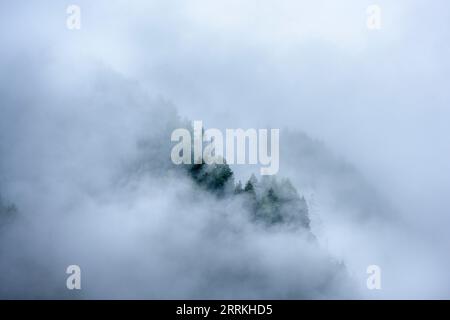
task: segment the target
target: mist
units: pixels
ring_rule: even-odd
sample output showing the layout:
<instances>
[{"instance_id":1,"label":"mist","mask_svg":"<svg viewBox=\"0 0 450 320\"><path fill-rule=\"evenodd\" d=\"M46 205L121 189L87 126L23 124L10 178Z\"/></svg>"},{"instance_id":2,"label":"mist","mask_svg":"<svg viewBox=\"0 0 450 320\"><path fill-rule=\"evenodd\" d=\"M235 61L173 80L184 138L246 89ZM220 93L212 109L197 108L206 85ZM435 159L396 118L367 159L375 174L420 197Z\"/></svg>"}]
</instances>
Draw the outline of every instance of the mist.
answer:
<instances>
[{"instance_id":1,"label":"mist","mask_svg":"<svg viewBox=\"0 0 450 320\"><path fill-rule=\"evenodd\" d=\"M372 32L365 26L367 1L344 1L338 5L328 1L239 2L235 1L143 2L77 1L82 11L82 29L76 31L65 28L67 3L44 1L33 4L19 1L12 5L2 4L0 18L0 187L2 220L0 224L0 296L6 298L430 298L449 298L449 238L446 232L450 223L448 192L450 187L449 116L448 8L446 1L435 1L432 6L416 1L378 2L383 11L382 29ZM218 200L200 189L170 164L170 134L174 128L185 127L193 120L202 120L207 128L280 128L280 177L288 177L307 200L315 241L311 242L301 233L286 229L266 229L251 223L238 200ZM71 264L80 265L83 276L81 292L67 291L65 268ZM366 289L366 266L379 265L382 271L382 290ZM258 168L232 165L235 179L245 181Z\"/></svg>"}]
</instances>

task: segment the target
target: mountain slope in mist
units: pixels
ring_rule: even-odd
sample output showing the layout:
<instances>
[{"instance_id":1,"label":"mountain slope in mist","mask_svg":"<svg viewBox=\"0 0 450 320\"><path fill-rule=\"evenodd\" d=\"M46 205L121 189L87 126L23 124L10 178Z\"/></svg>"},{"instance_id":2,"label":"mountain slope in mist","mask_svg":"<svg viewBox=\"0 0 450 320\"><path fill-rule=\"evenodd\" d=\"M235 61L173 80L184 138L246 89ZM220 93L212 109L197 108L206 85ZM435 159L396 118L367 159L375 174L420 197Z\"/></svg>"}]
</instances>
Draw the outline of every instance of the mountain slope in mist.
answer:
<instances>
[{"instance_id":1,"label":"mountain slope in mist","mask_svg":"<svg viewBox=\"0 0 450 320\"><path fill-rule=\"evenodd\" d=\"M0 296L6 298L330 298L354 296L356 292L343 263L334 258L310 236L307 202L288 180L269 179L256 182L253 177L244 186L234 183L229 192L221 196L209 190L218 180L209 178L216 173L206 168L176 168L170 161L170 133L174 128L186 127L187 121L180 118L172 105L164 100L149 98L137 85L122 78L101 65L88 63L76 71L76 80L53 82L48 74L38 80L24 83L22 96L14 99L6 88L2 96L3 113L0 139L2 188L5 198L18 207L17 218L0 231ZM80 265L82 272L82 291L76 292L67 290L65 269L72 264ZM29 71L21 70L15 76L26 76ZM51 74L57 71L57 65L52 65ZM14 119L17 124L13 127L7 124Z\"/></svg>"}]
</instances>

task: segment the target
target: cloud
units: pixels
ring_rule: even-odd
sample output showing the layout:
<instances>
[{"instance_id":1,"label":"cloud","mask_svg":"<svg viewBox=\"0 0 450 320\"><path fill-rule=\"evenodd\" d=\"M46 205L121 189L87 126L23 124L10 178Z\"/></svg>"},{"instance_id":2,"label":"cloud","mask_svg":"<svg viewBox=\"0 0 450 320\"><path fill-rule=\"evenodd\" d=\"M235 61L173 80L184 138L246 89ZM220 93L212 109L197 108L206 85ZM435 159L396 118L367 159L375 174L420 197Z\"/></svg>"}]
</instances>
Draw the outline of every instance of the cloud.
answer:
<instances>
[{"instance_id":1,"label":"cloud","mask_svg":"<svg viewBox=\"0 0 450 320\"><path fill-rule=\"evenodd\" d=\"M322 0L313 4L295 1L247 3L244 7L236 2L194 2L190 5L168 2L138 2L131 4L80 1L83 28L77 33L65 29L65 7L49 1L36 4L21 2L2 8L0 18L0 106L0 190L6 202L16 204L22 218L2 235L5 259L1 259L2 280L10 296L22 296L27 292L42 292L42 296L73 296L65 290L63 269L75 259L88 268L86 286L93 279L97 285L86 289L87 297L111 296L110 280L119 277L116 296L171 296L193 297L235 294L233 280L245 274L248 280L241 297L264 294L282 297L308 292L313 297L334 297L354 293L341 280L319 293L314 290L330 270L314 272L296 267L303 261L283 245L292 241L293 234L267 234L227 215L221 210L215 215L208 201L192 202L189 183L166 175L166 135L173 127L187 123L177 115L173 103L182 117L203 120L206 127L229 128L269 127L289 128L282 131L281 174L291 177L308 199L321 249L313 250L299 239L299 250L313 266L329 266L321 261L330 256L342 259L357 283L363 297L448 297L447 285L449 204L446 195L450 185L448 143L448 81L447 42L448 5L442 0L430 6L416 1L380 2L383 12L382 30L374 34L365 29L365 4L349 0L340 5ZM385 289L375 293L364 290L366 265L378 262L386 276ZM216 230L218 222L246 229L238 237L224 227L224 238L207 238L203 230ZM205 264L200 262L185 244L198 247ZM292 284L282 274L314 280ZM239 177L246 178L252 168L233 168ZM176 284L166 280L176 273L180 275ZM251 257L261 260L259 267L251 266ZM211 252L221 252L214 261L210 261ZM219 269L224 278L214 278ZM236 242L243 248L234 253ZM226 266L229 274L220 269Z\"/></svg>"},{"instance_id":2,"label":"cloud","mask_svg":"<svg viewBox=\"0 0 450 320\"><path fill-rule=\"evenodd\" d=\"M20 298L216 298L307 298L352 296L355 292L344 267L300 232L285 230L268 230L252 223L239 201L228 199L220 200L198 188L181 171L170 169L170 130L184 124L168 102L150 99L131 82L102 65L88 61L79 62L84 69L78 69L74 80L68 79L68 86L60 75L66 63L51 62L36 73L47 75L24 89L30 93L21 101L27 109L15 108L17 104L4 109L6 119L21 119L14 128L2 127L2 184L6 194L19 208L15 221L2 231L1 252L2 296ZM65 268L71 264L80 265L83 276L83 292L73 295L65 289ZM279 247L287 248L280 253Z\"/></svg>"}]
</instances>

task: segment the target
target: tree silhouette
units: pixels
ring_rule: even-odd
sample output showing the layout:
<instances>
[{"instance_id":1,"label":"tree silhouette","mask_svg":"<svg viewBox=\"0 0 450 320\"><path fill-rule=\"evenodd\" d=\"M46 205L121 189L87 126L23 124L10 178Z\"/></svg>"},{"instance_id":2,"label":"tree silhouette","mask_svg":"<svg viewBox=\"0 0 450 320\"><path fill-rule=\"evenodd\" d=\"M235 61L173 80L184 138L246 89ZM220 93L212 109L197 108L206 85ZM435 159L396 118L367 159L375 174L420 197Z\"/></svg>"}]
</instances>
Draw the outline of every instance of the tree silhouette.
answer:
<instances>
[{"instance_id":1,"label":"tree silhouette","mask_svg":"<svg viewBox=\"0 0 450 320\"><path fill-rule=\"evenodd\" d=\"M256 222L260 222L268 226L284 224L296 227L310 228L310 222L307 204L305 199L299 195L297 191L289 179L282 179L280 183L274 176L265 176L259 181L253 173L243 188L240 180L235 186L234 181L233 173L228 164L206 164L202 161L196 161L201 163L193 164L187 166L189 175L202 189L215 194L220 197L241 197L243 208L248 212L251 219Z\"/></svg>"}]
</instances>

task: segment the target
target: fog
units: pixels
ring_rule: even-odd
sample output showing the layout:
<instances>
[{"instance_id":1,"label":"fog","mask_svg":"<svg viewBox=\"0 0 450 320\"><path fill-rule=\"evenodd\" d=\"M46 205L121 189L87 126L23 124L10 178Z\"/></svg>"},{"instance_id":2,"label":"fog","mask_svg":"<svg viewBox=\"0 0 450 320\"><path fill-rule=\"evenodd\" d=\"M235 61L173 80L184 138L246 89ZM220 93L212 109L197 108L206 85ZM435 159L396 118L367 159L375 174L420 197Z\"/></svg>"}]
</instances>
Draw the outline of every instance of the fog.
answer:
<instances>
[{"instance_id":1,"label":"fog","mask_svg":"<svg viewBox=\"0 0 450 320\"><path fill-rule=\"evenodd\" d=\"M77 1L81 9L81 30L66 29L66 2L0 4L0 192L3 203L17 207L16 218L0 224L0 297L29 298L449 298L449 204L447 194L450 186L449 117L448 6L443 0L427 4L417 1L378 2L382 10L382 30L372 31L366 28L366 8L372 2L287 1L214 1L139 1L132 4L118 1ZM170 165L170 131L186 124L191 120L202 120L206 128L280 128L280 177L289 177L308 203L316 243L286 229L266 230L251 223L236 200L218 200L203 192ZM65 268L71 264L81 265L83 289L78 292L65 289ZM380 265L382 272L382 290L366 289L367 265ZM258 168L235 165L235 179L246 180Z\"/></svg>"}]
</instances>

